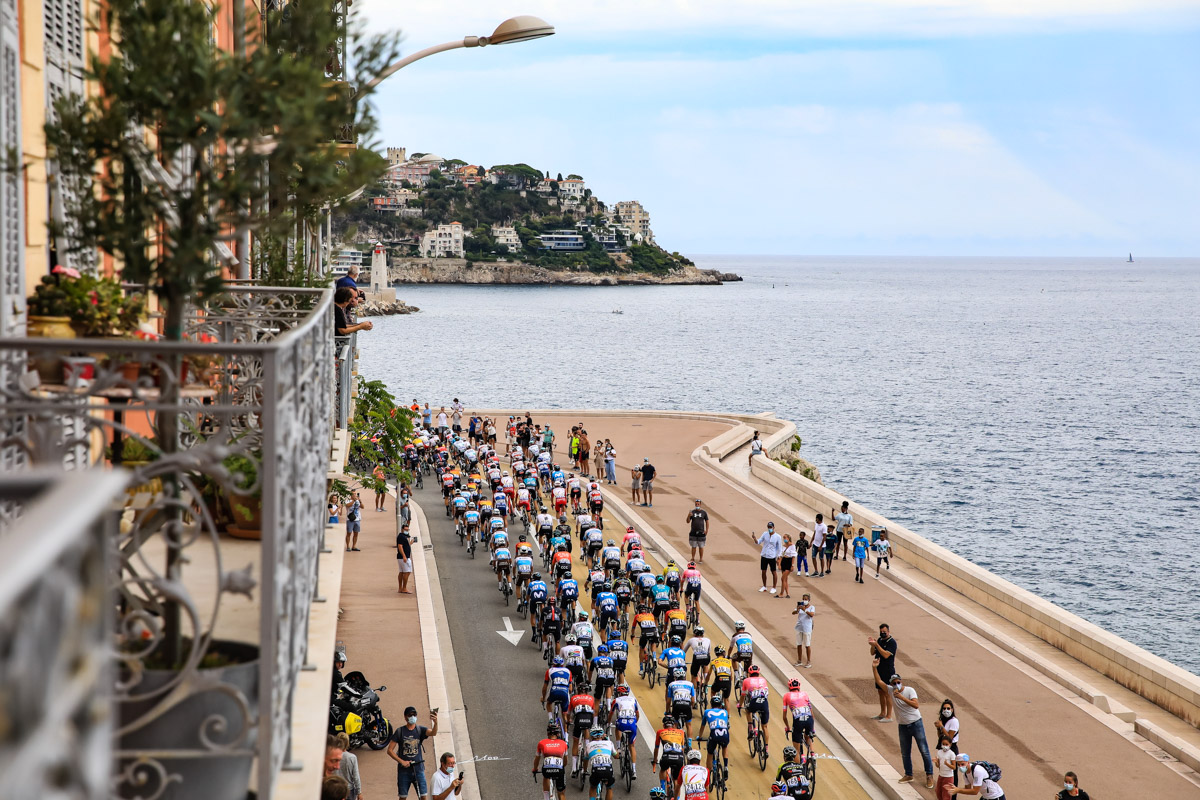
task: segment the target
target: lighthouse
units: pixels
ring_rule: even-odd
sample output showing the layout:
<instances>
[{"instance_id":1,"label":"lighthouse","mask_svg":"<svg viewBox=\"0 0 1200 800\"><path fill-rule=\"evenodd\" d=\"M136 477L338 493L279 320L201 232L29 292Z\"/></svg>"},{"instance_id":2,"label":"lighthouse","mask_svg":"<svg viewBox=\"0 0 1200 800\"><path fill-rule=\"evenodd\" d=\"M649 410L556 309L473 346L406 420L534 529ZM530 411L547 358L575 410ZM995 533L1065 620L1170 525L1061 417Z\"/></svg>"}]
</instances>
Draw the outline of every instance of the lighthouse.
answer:
<instances>
[{"instance_id":1,"label":"lighthouse","mask_svg":"<svg viewBox=\"0 0 1200 800\"><path fill-rule=\"evenodd\" d=\"M370 277L370 292L383 294L388 286L387 257L381 242L375 242L373 248Z\"/></svg>"}]
</instances>

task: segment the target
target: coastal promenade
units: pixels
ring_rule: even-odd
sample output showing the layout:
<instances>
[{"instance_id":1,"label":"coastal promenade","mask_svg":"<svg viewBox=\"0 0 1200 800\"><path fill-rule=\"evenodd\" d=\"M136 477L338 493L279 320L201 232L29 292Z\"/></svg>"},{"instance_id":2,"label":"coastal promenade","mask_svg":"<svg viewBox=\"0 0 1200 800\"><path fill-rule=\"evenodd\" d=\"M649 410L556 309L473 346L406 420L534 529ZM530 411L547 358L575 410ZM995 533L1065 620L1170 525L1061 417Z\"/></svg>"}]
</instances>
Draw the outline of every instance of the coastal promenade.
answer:
<instances>
[{"instance_id":1,"label":"coastal promenade","mask_svg":"<svg viewBox=\"0 0 1200 800\"><path fill-rule=\"evenodd\" d=\"M878 710L866 640L884 621L899 644L897 670L919 694L928 737L935 738L933 720L942 698L954 699L962 726L960 750L1002 765L1008 797L1051 797L1066 770L1078 772L1082 787L1104 797L1200 797L1200 781L1194 769L1138 732L1152 730L1185 758L1200 748L1200 731L1045 643L1029 642L1029 660L1020 659L959 620L976 619L995 626L997 635L1020 636L1016 627L959 593L953 592L906 563L903 547L883 580L854 583L852 562L838 560L831 575L817 580L793 576L792 596L808 590L817 606L812 670L792 670L816 693L827 699L851 736L860 737L891 766L896 779L900 768L896 726L870 719ZM749 474L745 449L734 446L725 460L693 456L693 451L726 435L742 420L729 415L561 412L533 411L535 422L552 424L559 437L556 453L561 457L570 425L582 423L592 439L611 438L618 452L619 487L605 487L611 511L656 535L686 557L687 550L685 517L695 497L702 498L710 515L710 533L703 571L707 585L716 589L758 632L757 641L768 639L790 662L794 653L792 603L759 591L758 548L749 540L774 519L780 532L811 531L813 516L830 508L811 508ZM648 457L658 470L653 508L621 508L629 499L629 469ZM1115 700L1107 707L1066 687L1077 684L1097 688ZM915 783L904 790L930 797L931 793ZM921 777L920 759L914 748L915 772Z\"/></svg>"}]
</instances>

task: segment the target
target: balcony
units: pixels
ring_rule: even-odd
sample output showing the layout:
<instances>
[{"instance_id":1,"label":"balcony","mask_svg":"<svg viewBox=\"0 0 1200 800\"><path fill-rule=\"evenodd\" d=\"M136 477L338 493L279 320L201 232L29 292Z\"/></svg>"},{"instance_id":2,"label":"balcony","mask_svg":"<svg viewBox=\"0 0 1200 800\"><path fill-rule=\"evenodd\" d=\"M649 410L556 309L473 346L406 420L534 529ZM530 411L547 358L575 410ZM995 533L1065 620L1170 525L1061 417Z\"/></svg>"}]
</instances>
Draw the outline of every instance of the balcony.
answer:
<instances>
[{"instance_id":1,"label":"balcony","mask_svg":"<svg viewBox=\"0 0 1200 800\"><path fill-rule=\"evenodd\" d=\"M319 743L294 739L300 673L327 662L328 652L308 653L310 612L321 601L318 576L324 547L326 479L335 427L344 427L350 413L352 348L334 354L331 290L236 286L207 310L190 314L186 341L0 339L0 460L6 472L0 502L0 588L7 660L0 686L25 685L3 712L23 738L15 747L0 737L0 786L26 785L33 794L52 794L50 763L56 754L81 752L62 729L27 730L34 725L86 724L87 747L71 766L104 790L77 794L92 797L276 797L282 772L303 766L319 769ZM64 682L45 657L69 659L76 682ZM24 624L53 611L56 624Z\"/></svg>"}]
</instances>

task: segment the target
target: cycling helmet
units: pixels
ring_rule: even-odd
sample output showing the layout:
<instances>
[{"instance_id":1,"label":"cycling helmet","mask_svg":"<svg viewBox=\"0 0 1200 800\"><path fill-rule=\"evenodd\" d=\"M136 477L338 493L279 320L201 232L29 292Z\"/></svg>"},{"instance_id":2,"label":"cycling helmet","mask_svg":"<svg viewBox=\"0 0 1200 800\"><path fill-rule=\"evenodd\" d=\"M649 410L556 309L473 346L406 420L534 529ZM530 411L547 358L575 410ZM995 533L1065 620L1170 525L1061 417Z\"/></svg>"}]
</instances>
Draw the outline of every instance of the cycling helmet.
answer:
<instances>
[{"instance_id":1,"label":"cycling helmet","mask_svg":"<svg viewBox=\"0 0 1200 800\"><path fill-rule=\"evenodd\" d=\"M699 763L701 756L700 752L696 749L692 749L688 751L686 758L689 763Z\"/></svg>"},{"instance_id":2,"label":"cycling helmet","mask_svg":"<svg viewBox=\"0 0 1200 800\"><path fill-rule=\"evenodd\" d=\"M644 603L640 603L637 607L637 613L649 613L650 609L648 605Z\"/></svg>"},{"instance_id":3,"label":"cycling helmet","mask_svg":"<svg viewBox=\"0 0 1200 800\"><path fill-rule=\"evenodd\" d=\"M678 600L672 600L671 603L671 607L670 605L671 610L678 610L680 606Z\"/></svg>"},{"instance_id":4,"label":"cycling helmet","mask_svg":"<svg viewBox=\"0 0 1200 800\"><path fill-rule=\"evenodd\" d=\"M790 745L783 748L782 754L785 760L790 760L796 757L797 753L796 749Z\"/></svg>"},{"instance_id":5,"label":"cycling helmet","mask_svg":"<svg viewBox=\"0 0 1200 800\"><path fill-rule=\"evenodd\" d=\"M660 786L655 786L651 788L649 795L652 800L666 800L667 796L666 789Z\"/></svg>"},{"instance_id":6,"label":"cycling helmet","mask_svg":"<svg viewBox=\"0 0 1200 800\"><path fill-rule=\"evenodd\" d=\"M534 572L531 577L533 581L539 581L543 578L541 578L541 573L539 572Z\"/></svg>"},{"instance_id":7,"label":"cycling helmet","mask_svg":"<svg viewBox=\"0 0 1200 800\"><path fill-rule=\"evenodd\" d=\"M607 540L607 546L612 547L612 546L616 546L615 540L614 539L611 539Z\"/></svg>"},{"instance_id":8,"label":"cycling helmet","mask_svg":"<svg viewBox=\"0 0 1200 800\"><path fill-rule=\"evenodd\" d=\"M598 740L604 738L605 734L603 728L596 726L590 729L588 735L590 740Z\"/></svg>"},{"instance_id":9,"label":"cycling helmet","mask_svg":"<svg viewBox=\"0 0 1200 800\"><path fill-rule=\"evenodd\" d=\"M656 576L656 583L659 584L664 584L665 580L664 576L660 575Z\"/></svg>"},{"instance_id":10,"label":"cycling helmet","mask_svg":"<svg viewBox=\"0 0 1200 800\"><path fill-rule=\"evenodd\" d=\"M567 552L566 545L561 543L556 546L556 552Z\"/></svg>"},{"instance_id":11,"label":"cycling helmet","mask_svg":"<svg viewBox=\"0 0 1200 800\"><path fill-rule=\"evenodd\" d=\"M542 505L539 505L539 512L542 513L547 513L548 509L547 508L544 504L540 504Z\"/></svg>"},{"instance_id":12,"label":"cycling helmet","mask_svg":"<svg viewBox=\"0 0 1200 800\"><path fill-rule=\"evenodd\" d=\"M599 583L598 587L601 592L608 592L612 588L610 583L606 580Z\"/></svg>"},{"instance_id":13,"label":"cycling helmet","mask_svg":"<svg viewBox=\"0 0 1200 800\"><path fill-rule=\"evenodd\" d=\"M630 526L629 525L626 529L626 533L634 533L636 532L634 527Z\"/></svg>"},{"instance_id":14,"label":"cycling helmet","mask_svg":"<svg viewBox=\"0 0 1200 800\"><path fill-rule=\"evenodd\" d=\"M662 722L664 726L669 728L675 727L676 721L674 717L670 714L666 714L663 718Z\"/></svg>"},{"instance_id":15,"label":"cycling helmet","mask_svg":"<svg viewBox=\"0 0 1200 800\"><path fill-rule=\"evenodd\" d=\"M787 793L787 786L781 782L777 781L772 784L771 790L773 794L778 795Z\"/></svg>"},{"instance_id":16,"label":"cycling helmet","mask_svg":"<svg viewBox=\"0 0 1200 800\"><path fill-rule=\"evenodd\" d=\"M716 657L721 658L725 656L725 650L723 646L716 646L714 649L714 653Z\"/></svg>"},{"instance_id":17,"label":"cycling helmet","mask_svg":"<svg viewBox=\"0 0 1200 800\"><path fill-rule=\"evenodd\" d=\"M630 691L630 687L626 684L622 684L615 687L615 692L616 696L623 696L628 695Z\"/></svg>"},{"instance_id":18,"label":"cycling helmet","mask_svg":"<svg viewBox=\"0 0 1200 800\"><path fill-rule=\"evenodd\" d=\"M520 534L519 537L519 542L526 542L527 538L525 534Z\"/></svg>"},{"instance_id":19,"label":"cycling helmet","mask_svg":"<svg viewBox=\"0 0 1200 800\"><path fill-rule=\"evenodd\" d=\"M564 643L570 645L575 645L577 640L576 637L573 633L568 633L564 638Z\"/></svg>"},{"instance_id":20,"label":"cycling helmet","mask_svg":"<svg viewBox=\"0 0 1200 800\"><path fill-rule=\"evenodd\" d=\"M476 509L476 502L472 501L468 503L468 508L472 509Z\"/></svg>"},{"instance_id":21,"label":"cycling helmet","mask_svg":"<svg viewBox=\"0 0 1200 800\"><path fill-rule=\"evenodd\" d=\"M713 694L711 701L712 707L717 708L721 708L724 704L724 697L721 692L717 692Z\"/></svg>"},{"instance_id":22,"label":"cycling helmet","mask_svg":"<svg viewBox=\"0 0 1200 800\"><path fill-rule=\"evenodd\" d=\"M682 642L681 637L677 636L672 636L670 642L672 646L678 647Z\"/></svg>"},{"instance_id":23,"label":"cycling helmet","mask_svg":"<svg viewBox=\"0 0 1200 800\"><path fill-rule=\"evenodd\" d=\"M760 675L760 668L756 665L751 665L747 672L748 676L754 677Z\"/></svg>"},{"instance_id":24,"label":"cycling helmet","mask_svg":"<svg viewBox=\"0 0 1200 800\"><path fill-rule=\"evenodd\" d=\"M789 691L799 691L801 684L799 678L794 678L789 681L788 686Z\"/></svg>"},{"instance_id":25,"label":"cycling helmet","mask_svg":"<svg viewBox=\"0 0 1200 800\"><path fill-rule=\"evenodd\" d=\"M746 624L743 620L738 620L734 622L736 631L741 631L745 629Z\"/></svg>"},{"instance_id":26,"label":"cycling helmet","mask_svg":"<svg viewBox=\"0 0 1200 800\"><path fill-rule=\"evenodd\" d=\"M562 523L566 523L567 519L566 515L564 514L560 514L558 518L559 522Z\"/></svg>"},{"instance_id":27,"label":"cycling helmet","mask_svg":"<svg viewBox=\"0 0 1200 800\"><path fill-rule=\"evenodd\" d=\"M557 723L552 722L547 725L547 738L555 739L561 737L561 732Z\"/></svg>"},{"instance_id":28,"label":"cycling helmet","mask_svg":"<svg viewBox=\"0 0 1200 800\"><path fill-rule=\"evenodd\" d=\"M572 478L575 477L573 472L569 472L571 473L568 473L568 477Z\"/></svg>"},{"instance_id":29,"label":"cycling helmet","mask_svg":"<svg viewBox=\"0 0 1200 800\"><path fill-rule=\"evenodd\" d=\"M588 612L584 611L580 611L578 614L578 621L584 621L588 620Z\"/></svg>"},{"instance_id":30,"label":"cycling helmet","mask_svg":"<svg viewBox=\"0 0 1200 800\"><path fill-rule=\"evenodd\" d=\"M696 626L693 631L694 635L698 637L703 636L706 630L701 626Z\"/></svg>"},{"instance_id":31,"label":"cycling helmet","mask_svg":"<svg viewBox=\"0 0 1200 800\"><path fill-rule=\"evenodd\" d=\"M667 568L673 567L677 566L675 561L672 559L670 559L667 564Z\"/></svg>"},{"instance_id":32,"label":"cycling helmet","mask_svg":"<svg viewBox=\"0 0 1200 800\"><path fill-rule=\"evenodd\" d=\"M557 667L563 666L565 662L564 658L560 655L555 655L552 660L552 666Z\"/></svg>"},{"instance_id":33,"label":"cycling helmet","mask_svg":"<svg viewBox=\"0 0 1200 800\"><path fill-rule=\"evenodd\" d=\"M598 655L608 655L609 650L606 644L600 643L597 648Z\"/></svg>"}]
</instances>

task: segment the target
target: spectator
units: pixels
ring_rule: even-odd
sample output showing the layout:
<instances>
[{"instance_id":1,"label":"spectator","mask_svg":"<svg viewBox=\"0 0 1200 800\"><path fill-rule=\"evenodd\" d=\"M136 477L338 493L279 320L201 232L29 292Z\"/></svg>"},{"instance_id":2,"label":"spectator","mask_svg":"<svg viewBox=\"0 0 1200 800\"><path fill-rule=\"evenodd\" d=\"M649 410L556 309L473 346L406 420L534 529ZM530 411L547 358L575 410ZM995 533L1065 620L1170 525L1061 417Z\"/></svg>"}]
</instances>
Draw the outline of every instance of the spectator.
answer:
<instances>
[{"instance_id":1,"label":"spectator","mask_svg":"<svg viewBox=\"0 0 1200 800\"><path fill-rule=\"evenodd\" d=\"M605 439L604 446L604 455L605 479L608 484L613 485L617 485L616 469L616 458L617 452L609 439Z\"/></svg>"},{"instance_id":2,"label":"spectator","mask_svg":"<svg viewBox=\"0 0 1200 800\"><path fill-rule=\"evenodd\" d=\"M868 637L872 656L879 659L878 668L875 681L880 704L880 714L872 719L882 722L892 722L893 702L888 685L878 676L895 674L895 657L898 647L896 640L890 636L890 627L884 623L879 626L879 638Z\"/></svg>"},{"instance_id":3,"label":"spectator","mask_svg":"<svg viewBox=\"0 0 1200 800\"><path fill-rule=\"evenodd\" d=\"M385 511L385 502L387 495L386 475L384 471L382 463L378 463L373 470L372 475L376 482L375 489L375 511L380 512Z\"/></svg>"},{"instance_id":4,"label":"spectator","mask_svg":"<svg viewBox=\"0 0 1200 800\"><path fill-rule=\"evenodd\" d=\"M460 414L465 410L465 406L460 402L459 398L455 397L452 401L452 409Z\"/></svg>"},{"instance_id":5,"label":"spectator","mask_svg":"<svg viewBox=\"0 0 1200 800\"><path fill-rule=\"evenodd\" d=\"M327 739L324 764L324 777L328 777L337 773L340 767L345 750L345 748L340 745L337 737L330 735Z\"/></svg>"},{"instance_id":6,"label":"spectator","mask_svg":"<svg viewBox=\"0 0 1200 800\"><path fill-rule=\"evenodd\" d=\"M402 482L398 491L398 500L401 519L403 523L409 523L411 520L411 508L410 504L411 498L411 491L407 484Z\"/></svg>"},{"instance_id":7,"label":"spectator","mask_svg":"<svg viewBox=\"0 0 1200 800\"><path fill-rule=\"evenodd\" d=\"M650 462L648 458L644 458L643 465L641 469L641 485L643 501L642 505L648 507L653 507L653 481L656 474L656 469Z\"/></svg>"},{"instance_id":8,"label":"spectator","mask_svg":"<svg viewBox=\"0 0 1200 800\"><path fill-rule=\"evenodd\" d=\"M461 408L461 404L458 403L456 399L452 408L451 419L452 425L451 430L457 434L461 434L462 428L461 422L463 414Z\"/></svg>"},{"instance_id":9,"label":"spectator","mask_svg":"<svg viewBox=\"0 0 1200 800\"><path fill-rule=\"evenodd\" d=\"M441 406L437 416L437 425L439 435L445 440L446 436L449 431L449 422L445 407Z\"/></svg>"},{"instance_id":10,"label":"spectator","mask_svg":"<svg viewBox=\"0 0 1200 800\"><path fill-rule=\"evenodd\" d=\"M1064 788L1057 793L1057 800L1070 800L1070 798L1079 798L1079 800L1090 800L1088 793L1079 788L1079 783L1077 775L1072 771L1067 771L1064 776Z\"/></svg>"},{"instance_id":11,"label":"spectator","mask_svg":"<svg viewBox=\"0 0 1200 800\"><path fill-rule=\"evenodd\" d=\"M767 530L756 539L750 534L751 540L760 546L760 567L762 579L762 585L759 591L764 592L768 591L766 584L766 574L769 567L772 574L772 586L769 591L772 595L776 594L778 581L777 568L777 562L782 549L782 539L775 530L773 522L768 522Z\"/></svg>"},{"instance_id":12,"label":"spectator","mask_svg":"<svg viewBox=\"0 0 1200 800\"><path fill-rule=\"evenodd\" d=\"M374 328L371 321L352 323L349 309L355 296L353 290L344 287L336 290L334 298L335 336L347 336L360 330L370 330Z\"/></svg>"},{"instance_id":13,"label":"spectator","mask_svg":"<svg viewBox=\"0 0 1200 800\"><path fill-rule=\"evenodd\" d=\"M755 430L753 433L753 437L750 443L750 454L748 460L748 465L752 465L754 457L762 455L763 451L763 444L759 437L760 437L759 431Z\"/></svg>"},{"instance_id":14,"label":"spectator","mask_svg":"<svg viewBox=\"0 0 1200 800\"><path fill-rule=\"evenodd\" d=\"M589 467L589 460L591 448L591 443L585 430L580 430L578 449L579 463L579 471L586 477L591 477L588 473Z\"/></svg>"},{"instance_id":15,"label":"spectator","mask_svg":"<svg viewBox=\"0 0 1200 800\"><path fill-rule=\"evenodd\" d=\"M852 530L853 518L849 510L849 502L843 500L840 511L834 510L831 511L835 524L835 528L837 535L837 543L841 545L842 553L842 560L846 560L846 554L847 546ZM836 547L833 555L837 555Z\"/></svg>"},{"instance_id":16,"label":"spectator","mask_svg":"<svg viewBox=\"0 0 1200 800\"><path fill-rule=\"evenodd\" d=\"M938 775L935 791L935 799L940 800L948 800L950 795L948 790L954 786L954 778L956 771L956 754L952 748L949 736L943 734L939 736L938 748L935 754L935 758Z\"/></svg>"},{"instance_id":17,"label":"spectator","mask_svg":"<svg viewBox=\"0 0 1200 800\"><path fill-rule=\"evenodd\" d=\"M802 529L798 534L798 538L796 544L796 557L795 570L798 575L800 572L801 566L803 566L805 577L809 576L808 541L805 536L805 532Z\"/></svg>"},{"instance_id":18,"label":"spectator","mask_svg":"<svg viewBox=\"0 0 1200 800\"><path fill-rule=\"evenodd\" d=\"M568 444L568 454L570 462L578 469L579 439L577 427L572 427L570 433Z\"/></svg>"},{"instance_id":19,"label":"spectator","mask_svg":"<svg viewBox=\"0 0 1200 800\"><path fill-rule=\"evenodd\" d=\"M343 732L336 735L338 745L344 751L338 772L349 784L348 800L360 800L362 794L358 760L356 755L349 751L349 736Z\"/></svg>"},{"instance_id":20,"label":"spectator","mask_svg":"<svg viewBox=\"0 0 1200 800\"><path fill-rule=\"evenodd\" d=\"M600 481L605 473L605 449L603 440L598 438L592 449L593 451L594 477L596 481Z\"/></svg>"},{"instance_id":21,"label":"spectator","mask_svg":"<svg viewBox=\"0 0 1200 800\"><path fill-rule=\"evenodd\" d=\"M357 287L357 279L359 275L359 268L355 265L351 265L348 270L347 273L336 281L335 286L336 289L346 288L350 290L356 295L362 295L362 291Z\"/></svg>"},{"instance_id":22,"label":"spectator","mask_svg":"<svg viewBox=\"0 0 1200 800\"><path fill-rule=\"evenodd\" d=\"M415 786L421 799L428 800L428 791L425 773L423 742L428 738L437 734L438 728L438 718L436 713L431 713L432 728L417 725L417 710L410 706L404 710L405 724L396 728L388 744L387 753L397 764L398 800L406 800L410 787Z\"/></svg>"},{"instance_id":23,"label":"spectator","mask_svg":"<svg viewBox=\"0 0 1200 800\"><path fill-rule=\"evenodd\" d=\"M811 644L815 610L809 593L804 593L792 614L798 617L795 627L796 633L796 639L797 661L794 666L808 668L812 668L811 657Z\"/></svg>"},{"instance_id":24,"label":"spectator","mask_svg":"<svg viewBox=\"0 0 1200 800\"><path fill-rule=\"evenodd\" d=\"M547 424L543 430L542 435L542 444L544 449L548 452L552 454L553 452L554 434L549 424Z\"/></svg>"},{"instance_id":25,"label":"spectator","mask_svg":"<svg viewBox=\"0 0 1200 800\"><path fill-rule=\"evenodd\" d=\"M472 414L468 421L468 440L473 445L476 443L478 418Z\"/></svg>"},{"instance_id":26,"label":"spectator","mask_svg":"<svg viewBox=\"0 0 1200 800\"><path fill-rule=\"evenodd\" d=\"M455 779L456 761L452 753L446 752L440 757L440 767L434 774L431 792L433 800L446 800L452 793L456 796L460 796L462 792L463 778L460 776Z\"/></svg>"},{"instance_id":27,"label":"spectator","mask_svg":"<svg viewBox=\"0 0 1200 800\"><path fill-rule=\"evenodd\" d=\"M864 529L860 527L857 534L852 543L852 547L854 556L855 572L855 582L864 583L863 574L869 542L865 537L865 533Z\"/></svg>"},{"instance_id":28,"label":"spectator","mask_svg":"<svg viewBox=\"0 0 1200 800\"><path fill-rule=\"evenodd\" d=\"M891 546L886 529L880 531L880 536L872 546L876 554L876 572L874 578L879 579L880 563L886 564L887 569L890 571L890 564Z\"/></svg>"},{"instance_id":29,"label":"spectator","mask_svg":"<svg viewBox=\"0 0 1200 800\"><path fill-rule=\"evenodd\" d=\"M823 515L818 513L815 520L812 544L812 558L813 562L812 566L814 573L813 577L822 577L825 573L823 560L824 556L824 547L827 536L827 527L823 521Z\"/></svg>"},{"instance_id":30,"label":"spectator","mask_svg":"<svg viewBox=\"0 0 1200 800\"><path fill-rule=\"evenodd\" d=\"M359 551L357 544L358 537L361 530L361 521L362 505L360 496L358 491L352 491L350 500L346 505L345 511L346 523L346 551Z\"/></svg>"},{"instance_id":31,"label":"spectator","mask_svg":"<svg viewBox=\"0 0 1200 800\"><path fill-rule=\"evenodd\" d=\"M777 598L790 598L789 587L789 577L798 551L789 534L782 535L782 550L779 564L781 576L780 592Z\"/></svg>"},{"instance_id":32,"label":"spectator","mask_svg":"<svg viewBox=\"0 0 1200 800\"><path fill-rule=\"evenodd\" d=\"M406 520L402 525L396 537L396 543L398 570L398 593L413 593L407 588L412 575L413 567L411 545L412 540L409 533L409 525Z\"/></svg>"},{"instance_id":33,"label":"spectator","mask_svg":"<svg viewBox=\"0 0 1200 800\"><path fill-rule=\"evenodd\" d=\"M934 788L933 766L920 712L918 696L914 688L910 686L904 686L900 676L892 673L889 683L895 704L901 755L904 773L899 782L908 784L914 780L911 750L914 739L922 758L927 780L926 787L930 789ZM881 678L876 664L876 679Z\"/></svg>"},{"instance_id":34,"label":"spectator","mask_svg":"<svg viewBox=\"0 0 1200 800\"><path fill-rule=\"evenodd\" d=\"M327 509L328 516L327 523L330 524L337 524L339 520L340 507L337 501L338 499L336 494L330 494Z\"/></svg>"},{"instance_id":35,"label":"spectator","mask_svg":"<svg viewBox=\"0 0 1200 800\"><path fill-rule=\"evenodd\" d=\"M939 736L949 736L951 748L956 755L959 751L959 737L960 725L953 701L948 698L943 700L939 717L934 723ZM954 784L957 785L957 779Z\"/></svg>"},{"instance_id":36,"label":"spectator","mask_svg":"<svg viewBox=\"0 0 1200 800\"><path fill-rule=\"evenodd\" d=\"M984 762L972 762L966 753L958 753L956 760L956 764L964 779L964 785L953 787L947 790L951 796L962 794L979 797L983 800L1004 800L1005 794L998 781L991 779L990 774Z\"/></svg>"},{"instance_id":37,"label":"spectator","mask_svg":"<svg viewBox=\"0 0 1200 800\"><path fill-rule=\"evenodd\" d=\"M639 505L642 471L640 467L633 467L631 470L631 488L632 494L631 501L633 505Z\"/></svg>"},{"instance_id":38,"label":"spectator","mask_svg":"<svg viewBox=\"0 0 1200 800\"><path fill-rule=\"evenodd\" d=\"M686 520L689 524L689 544L691 548L691 560L703 565L703 558L708 530L709 520L707 512L701 508L702 502L698 497L694 502L694 508L688 512Z\"/></svg>"},{"instance_id":39,"label":"spectator","mask_svg":"<svg viewBox=\"0 0 1200 800\"><path fill-rule=\"evenodd\" d=\"M421 410L423 426L427 428L431 427L432 419L432 411L427 401Z\"/></svg>"},{"instance_id":40,"label":"spectator","mask_svg":"<svg viewBox=\"0 0 1200 800\"><path fill-rule=\"evenodd\" d=\"M351 800L350 795L351 787L348 781L342 775L334 774L323 779L320 796L322 800Z\"/></svg>"}]
</instances>

